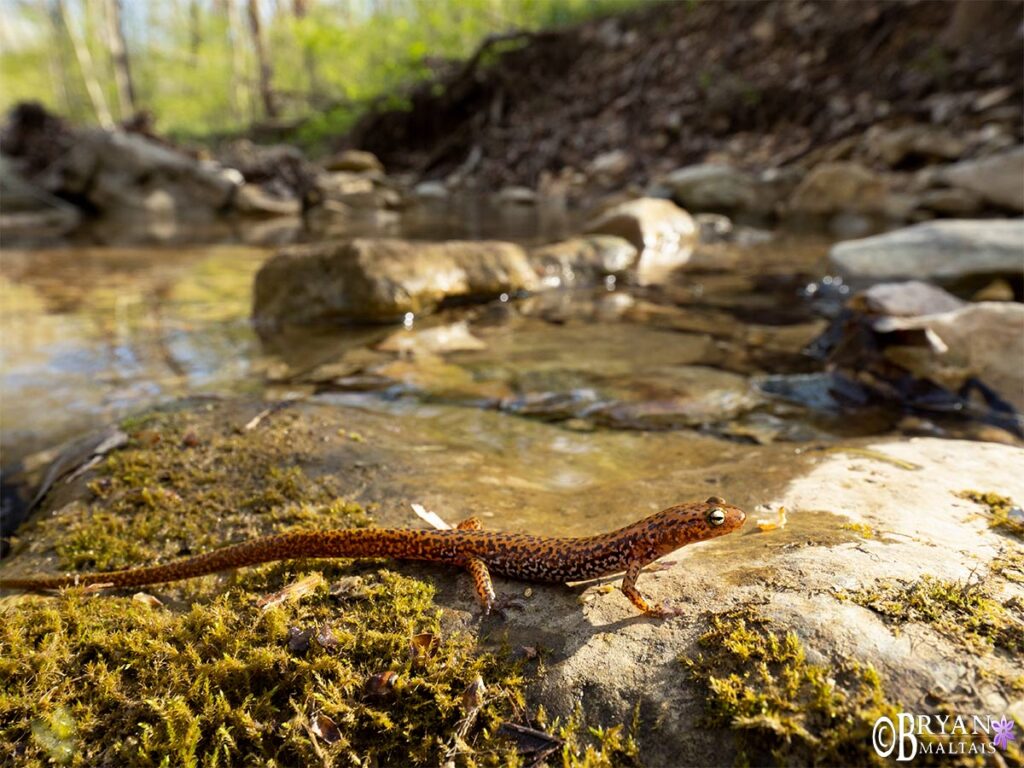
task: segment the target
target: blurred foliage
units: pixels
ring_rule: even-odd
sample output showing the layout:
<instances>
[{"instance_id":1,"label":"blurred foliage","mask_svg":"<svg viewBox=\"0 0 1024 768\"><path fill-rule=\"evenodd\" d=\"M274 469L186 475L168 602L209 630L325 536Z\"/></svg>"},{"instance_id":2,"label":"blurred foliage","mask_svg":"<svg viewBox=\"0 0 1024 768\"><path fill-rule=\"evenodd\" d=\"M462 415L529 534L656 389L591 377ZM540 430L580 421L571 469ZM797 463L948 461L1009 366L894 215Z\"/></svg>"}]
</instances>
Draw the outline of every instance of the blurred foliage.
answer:
<instances>
[{"instance_id":1,"label":"blurred foliage","mask_svg":"<svg viewBox=\"0 0 1024 768\"><path fill-rule=\"evenodd\" d=\"M516 29L536 29L566 24L640 5L642 0L280 0L257 0L282 125L297 124L299 138L311 144L346 130L371 103L402 108L408 86L432 75L447 62L468 57L486 36ZM249 19L249 0L173 0L164 4L121 0L122 22L138 109L150 111L158 131L184 139L239 133L255 122L267 121L258 92L258 66ZM0 0L0 108L6 110L19 100L34 99L80 123L97 122L73 41L88 47L100 87L116 120L130 117L119 109L107 31L112 0Z\"/></svg>"}]
</instances>

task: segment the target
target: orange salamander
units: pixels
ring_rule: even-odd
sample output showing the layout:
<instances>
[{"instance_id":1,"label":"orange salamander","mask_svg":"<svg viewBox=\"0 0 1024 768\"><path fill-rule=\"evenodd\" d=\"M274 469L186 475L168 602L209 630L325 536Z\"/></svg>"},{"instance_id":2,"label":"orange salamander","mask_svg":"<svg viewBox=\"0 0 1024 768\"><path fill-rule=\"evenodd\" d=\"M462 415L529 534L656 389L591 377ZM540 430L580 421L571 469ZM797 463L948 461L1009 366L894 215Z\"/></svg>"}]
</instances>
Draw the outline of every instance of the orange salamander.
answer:
<instances>
[{"instance_id":1,"label":"orange salamander","mask_svg":"<svg viewBox=\"0 0 1024 768\"><path fill-rule=\"evenodd\" d=\"M478 518L469 518L450 530L363 528L287 532L251 540L171 563L107 572L35 578L0 578L0 589L48 590L77 586L101 585L117 588L168 582L266 562L310 558L388 557L398 559L446 563L467 569L473 578L477 597L486 613L494 606L495 595L490 576L491 572L527 581L561 583L579 581L625 572L621 588L626 597L645 615L662 618L679 614L678 609L650 605L635 586L642 567L685 545L727 534L743 526L746 513L714 496L705 501L675 505L618 530L596 536L568 538L482 530Z\"/></svg>"}]
</instances>

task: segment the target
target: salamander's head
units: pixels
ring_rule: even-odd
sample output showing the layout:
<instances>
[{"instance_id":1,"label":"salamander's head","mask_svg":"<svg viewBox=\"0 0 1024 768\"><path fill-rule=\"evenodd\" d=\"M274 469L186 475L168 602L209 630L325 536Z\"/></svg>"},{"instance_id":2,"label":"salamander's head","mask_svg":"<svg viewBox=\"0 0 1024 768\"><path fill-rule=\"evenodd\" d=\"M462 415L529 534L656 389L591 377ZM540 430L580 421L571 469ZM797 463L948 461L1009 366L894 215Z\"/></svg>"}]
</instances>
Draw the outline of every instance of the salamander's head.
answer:
<instances>
[{"instance_id":1,"label":"salamander's head","mask_svg":"<svg viewBox=\"0 0 1024 768\"><path fill-rule=\"evenodd\" d=\"M745 523L746 515L742 510L727 503L720 497L712 496L705 501L680 504L669 508L649 518L655 531L659 549L663 554L688 544L701 541L723 535L738 529Z\"/></svg>"}]
</instances>

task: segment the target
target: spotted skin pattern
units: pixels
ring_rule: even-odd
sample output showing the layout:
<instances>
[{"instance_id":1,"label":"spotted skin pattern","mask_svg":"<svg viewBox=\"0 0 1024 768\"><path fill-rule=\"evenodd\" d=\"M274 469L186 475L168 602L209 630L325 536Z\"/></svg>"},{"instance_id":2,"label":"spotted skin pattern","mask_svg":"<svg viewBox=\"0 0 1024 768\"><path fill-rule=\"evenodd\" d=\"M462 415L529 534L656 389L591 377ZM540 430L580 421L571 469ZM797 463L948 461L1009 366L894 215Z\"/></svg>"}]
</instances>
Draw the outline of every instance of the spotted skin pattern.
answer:
<instances>
[{"instance_id":1,"label":"spotted skin pattern","mask_svg":"<svg viewBox=\"0 0 1024 768\"><path fill-rule=\"evenodd\" d=\"M446 563L467 569L473 578L476 594L485 611L492 609L495 598L490 572L528 581L565 583L625 572L621 590L640 611L649 616L666 617L678 613L672 608L651 606L636 589L636 580L644 566L683 546L729 533L744 525L745 512L714 496L705 501L676 505L616 531L600 535L578 538L546 537L516 533L484 531L478 518L465 519L453 530L426 530L371 528L289 532L248 541L166 564L108 572L49 577L0 579L0 589L48 590L91 585L120 588L168 582L261 563L299 559L379 557Z\"/></svg>"}]
</instances>

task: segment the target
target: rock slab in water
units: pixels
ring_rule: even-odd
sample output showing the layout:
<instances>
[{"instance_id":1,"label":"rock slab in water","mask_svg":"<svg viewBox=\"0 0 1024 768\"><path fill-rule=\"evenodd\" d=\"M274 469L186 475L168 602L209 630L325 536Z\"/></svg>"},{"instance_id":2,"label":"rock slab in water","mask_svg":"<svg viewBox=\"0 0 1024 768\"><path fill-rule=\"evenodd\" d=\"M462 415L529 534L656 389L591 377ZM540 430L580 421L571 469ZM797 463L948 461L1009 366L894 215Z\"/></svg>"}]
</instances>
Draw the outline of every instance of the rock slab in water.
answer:
<instances>
[{"instance_id":1,"label":"rock slab in water","mask_svg":"<svg viewBox=\"0 0 1024 768\"><path fill-rule=\"evenodd\" d=\"M952 220L929 222L866 238L838 243L829 251L829 264L848 280L883 281L905 278L948 281L973 275L1006 275L1019 279L1024 269L1024 220Z\"/></svg>"},{"instance_id":2,"label":"rock slab in water","mask_svg":"<svg viewBox=\"0 0 1024 768\"><path fill-rule=\"evenodd\" d=\"M272 257L257 273L254 288L254 321L263 329L328 322L373 323L395 322L407 313L430 313L445 299L490 299L502 294L534 289L539 283L523 249L511 243L495 241L454 241L433 243L386 239L363 238L344 241L330 241L287 249Z\"/></svg>"}]
</instances>

